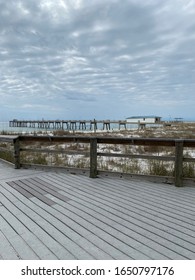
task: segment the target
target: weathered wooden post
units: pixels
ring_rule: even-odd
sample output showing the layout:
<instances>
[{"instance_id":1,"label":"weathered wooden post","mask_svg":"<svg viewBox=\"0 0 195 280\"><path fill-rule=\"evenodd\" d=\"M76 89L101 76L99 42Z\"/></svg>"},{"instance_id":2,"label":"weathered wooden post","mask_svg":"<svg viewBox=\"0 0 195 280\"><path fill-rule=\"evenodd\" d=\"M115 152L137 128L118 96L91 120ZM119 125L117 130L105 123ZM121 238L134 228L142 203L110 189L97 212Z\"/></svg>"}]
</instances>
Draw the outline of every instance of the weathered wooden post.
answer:
<instances>
[{"instance_id":1,"label":"weathered wooden post","mask_svg":"<svg viewBox=\"0 0 195 280\"><path fill-rule=\"evenodd\" d=\"M97 137L96 139L95 137L90 139L90 178L96 178L97 176Z\"/></svg>"},{"instance_id":2,"label":"weathered wooden post","mask_svg":"<svg viewBox=\"0 0 195 280\"><path fill-rule=\"evenodd\" d=\"M175 186L180 187L184 186L183 185L183 140L176 140L175 143Z\"/></svg>"},{"instance_id":3,"label":"weathered wooden post","mask_svg":"<svg viewBox=\"0 0 195 280\"><path fill-rule=\"evenodd\" d=\"M97 126L95 118L94 119L94 133L96 133Z\"/></svg>"},{"instance_id":4,"label":"weathered wooden post","mask_svg":"<svg viewBox=\"0 0 195 280\"><path fill-rule=\"evenodd\" d=\"M19 138L20 137L16 138L13 140L14 146L14 153L15 165L15 169L20 169L20 143Z\"/></svg>"},{"instance_id":5,"label":"weathered wooden post","mask_svg":"<svg viewBox=\"0 0 195 280\"><path fill-rule=\"evenodd\" d=\"M138 130L140 130L141 125L140 124L140 120L138 120Z\"/></svg>"}]
</instances>

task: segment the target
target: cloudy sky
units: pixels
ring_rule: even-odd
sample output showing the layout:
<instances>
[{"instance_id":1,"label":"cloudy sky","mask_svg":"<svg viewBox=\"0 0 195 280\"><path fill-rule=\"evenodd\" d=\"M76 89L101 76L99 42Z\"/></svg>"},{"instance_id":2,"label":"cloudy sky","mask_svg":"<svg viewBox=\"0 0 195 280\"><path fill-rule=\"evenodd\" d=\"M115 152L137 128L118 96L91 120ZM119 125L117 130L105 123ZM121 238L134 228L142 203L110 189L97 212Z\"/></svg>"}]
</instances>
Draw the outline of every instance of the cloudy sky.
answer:
<instances>
[{"instance_id":1,"label":"cloudy sky","mask_svg":"<svg viewBox=\"0 0 195 280\"><path fill-rule=\"evenodd\" d=\"M29 119L94 119L122 119L135 115L155 115L168 118L182 117L186 119L195 119L195 0L54 0L0 0L0 102L1 106L0 115L0 121L16 118Z\"/></svg>"}]
</instances>

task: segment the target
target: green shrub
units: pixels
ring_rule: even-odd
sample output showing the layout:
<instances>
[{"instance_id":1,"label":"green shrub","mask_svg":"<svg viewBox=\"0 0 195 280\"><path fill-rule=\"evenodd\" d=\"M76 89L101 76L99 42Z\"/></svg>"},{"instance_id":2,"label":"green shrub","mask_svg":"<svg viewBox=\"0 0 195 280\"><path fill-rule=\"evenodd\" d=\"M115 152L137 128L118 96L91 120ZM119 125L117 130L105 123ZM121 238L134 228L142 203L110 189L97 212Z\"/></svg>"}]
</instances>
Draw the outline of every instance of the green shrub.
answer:
<instances>
[{"instance_id":1,"label":"green shrub","mask_svg":"<svg viewBox=\"0 0 195 280\"><path fill-rule=\"evenodd\" d=\"M183 177L190 178L195 177L195 163L191 162L187 162L189 163L184 163L183 168Z\"/></svg>"},{"instance_id":2,"label":"green shrub","mask_svg":"<svg viewBox=\"0 0 195 280\"><path fill-rule=\"evenodd\" d=\"M0 158L1 158L12 163L14 163L14 156L12 151L0 151Z\"/></svg>"},{"instance_id":3,"label":"green shrub","mask_svg":"<svg viewBox=\"0 0 195 280\"><path fill-rule=\"evenodd\" d=\"M148 166L148 172L150 175L167 176L172 175L173 171L171 166L169 165L171 164L167 165L164 161L158 160L150 160Z\"/></svg>"},{"instance_id":4,"label":"green shrub","mask_svg":"<svg viewBox=\"0 0 195 280\"><path fill-rule=\"evenodd\" d=\"M47 162L46 155L38 153L34 153L22 152L20 155L21 164L22 163L39 164L45 165L49 164Z\"/></svg>"},{"instance_id":5,"label":"green shrub","mask_svg":"<svg viewBox=\"0 0 195 280\"><path fill-rule=\"evenodd\" d=\"M130 160L126 160L126 162L121 166L122 168L121 172L126 173L139 174L141 170L139 163L140 162L136 159L132 159Z\"/></svg>"}]
</instances>

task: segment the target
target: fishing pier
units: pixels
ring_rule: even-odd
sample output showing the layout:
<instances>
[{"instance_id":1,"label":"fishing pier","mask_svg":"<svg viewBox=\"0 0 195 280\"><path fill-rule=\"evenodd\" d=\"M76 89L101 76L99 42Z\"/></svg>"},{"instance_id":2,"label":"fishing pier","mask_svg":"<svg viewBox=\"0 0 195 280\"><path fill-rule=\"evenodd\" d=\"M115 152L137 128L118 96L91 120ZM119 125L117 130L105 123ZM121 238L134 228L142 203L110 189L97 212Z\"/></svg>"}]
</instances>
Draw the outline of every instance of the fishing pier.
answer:
<instances>
[{"instance_id":1,"label":"fishing pier","mask_svg":"<svg viewBox=\"0 0 195 280\"><path fill-rule=\"evenodd\" d=\"M137 125L139 129L140 128L145 128L147 124L148 125L153 125L155 123L147 122L149 123L136 122L138 123L128 121L126 120L94 120L96 119L90 120L18 120L16 119L9 121L9 126L12 127L22 127L29 128L50 129L71 130L88 130L86 129L93 130L101 129L104 130L111 130L113 126L119 129L127 129L129 125ZM163 122L159 122L155 124L156 125L163 125Z\"/></svg>"}]
</instances>

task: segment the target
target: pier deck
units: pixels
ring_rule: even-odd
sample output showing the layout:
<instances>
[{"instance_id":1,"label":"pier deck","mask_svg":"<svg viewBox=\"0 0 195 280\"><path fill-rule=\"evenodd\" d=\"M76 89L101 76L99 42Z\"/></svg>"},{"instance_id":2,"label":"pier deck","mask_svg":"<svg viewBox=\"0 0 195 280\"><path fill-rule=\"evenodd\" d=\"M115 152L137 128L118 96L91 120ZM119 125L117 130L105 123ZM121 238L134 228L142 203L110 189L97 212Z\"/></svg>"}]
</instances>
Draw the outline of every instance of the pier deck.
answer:
<instances>
[{"instance_id":1,"label":"pier deck","mask_svg":"<svg viewBox=\"0 0 195 280\"><path fill-rule=\"evenodd\" d=\"M165 123L161 121L153 123L153 122L147 122L142 123L138 122L132 122L125 120L71 120L19 120L15 119L10 121L9 122L9 126L12 127L35 128L42 129L46 129L73 130L95 130L99 129L106 130L110 130L114 127L119 129L127 129L129 125L134 125L138 127L139 128L143 128L147 125L162 125Z\"/></svg>"},{"instance_id":2,"label":"pier deck","mask_svg":"<svg viewBox=\"0 0 195 280\"><path fill-rule=\"evenodd\" d=\"M195 187L188 187L178 188L171 185L159 184L133 180L102 178L92 179L84 176L61 173L30 170L16 170L0 161L0 259L81 259L162 259L195 259Z\"/></svg>"}]
</instances>

